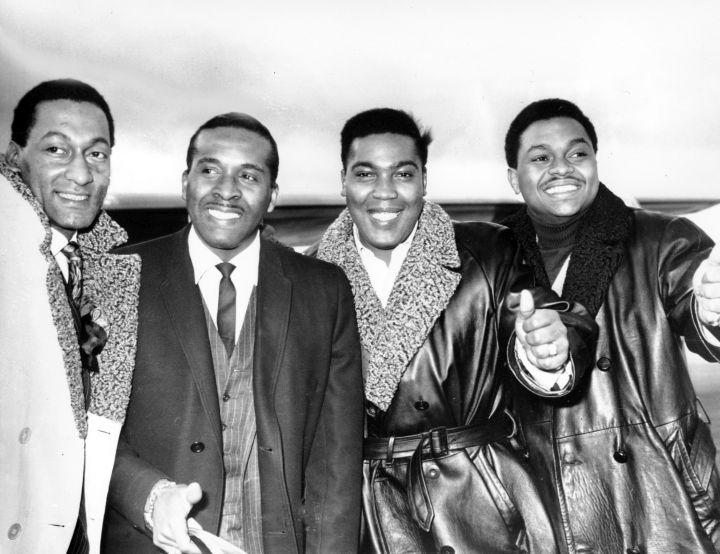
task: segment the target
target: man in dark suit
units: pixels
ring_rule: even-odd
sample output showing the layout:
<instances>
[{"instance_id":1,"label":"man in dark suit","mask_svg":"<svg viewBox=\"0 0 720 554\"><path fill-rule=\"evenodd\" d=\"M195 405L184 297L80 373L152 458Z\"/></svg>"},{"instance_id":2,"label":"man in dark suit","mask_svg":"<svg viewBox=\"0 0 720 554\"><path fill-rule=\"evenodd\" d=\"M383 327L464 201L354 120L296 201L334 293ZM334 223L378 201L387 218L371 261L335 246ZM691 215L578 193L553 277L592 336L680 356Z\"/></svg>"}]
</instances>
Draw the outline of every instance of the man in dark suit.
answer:
<instances>
[{"instance_id":1,"label":"man in dark suit","mask_svg":"<svg viewBox=\"0 0 720 554\"><path fill-rule=\"evenodd\" d=\"M143 258L138 347L132 394L111 483L109 516L104 545L106 552L160 552L153 543L166 552L200 552L188 535L188 517L197 521L203 528L250 552L345 552L357 549L360 504L362 421L362 393L360 351L352 297L348 283L339 267L304 257L259 235L263 216L274 207L277 196L278 153L276 143L266 127L249 115L233 113L215 117L200 127L190 141L182 184L191 224L177 233L130 248Z\"/></svg>"}]
</instances>

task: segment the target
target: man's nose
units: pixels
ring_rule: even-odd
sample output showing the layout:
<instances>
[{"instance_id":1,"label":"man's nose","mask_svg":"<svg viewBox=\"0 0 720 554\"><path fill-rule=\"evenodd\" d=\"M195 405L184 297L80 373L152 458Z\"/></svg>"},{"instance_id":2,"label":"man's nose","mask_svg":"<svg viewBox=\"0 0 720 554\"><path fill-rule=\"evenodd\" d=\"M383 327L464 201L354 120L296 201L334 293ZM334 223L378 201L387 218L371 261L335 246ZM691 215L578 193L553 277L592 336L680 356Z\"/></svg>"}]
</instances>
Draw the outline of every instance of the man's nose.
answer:
<instances>
[{"instance_id":1,"label":"man's nose","mask_svg":"<svg viewBox=\"0 0 720 554\"><path fill-rule=\"evenodd\" d=\"M230 174L224 174L217 182L213 192L218 196L226 200L242 196L241 188L236 178Z\"/></svg>"},{"instance_id":2,"label":"man's nose","mask_svg":"<svg viewBox=\"0 0 720 554\"><path fill-rule=\"evenodd\" d=\"M77 155L72 159L65 172L65 177L78 185L83 186L90 184L95 180L90 166L85 157L81 155Z\"/></svg>"},{"instance_id":3,"label":"man's nose","mask_svg":"<svg viewBox=\"0 0 720 554\"><path fill-rule=\"evenodd\" d=\"M550 173L561 175L566 175L571 173L574 171L574 167L563 157L558 157L554 159L554 160L550 169Z\"/></svg>"},{"instance_id":4,"label":"man's nose","mask_svg":"<svg viewBox=\"0 0 720 554\"><path fill-rule=\"evenodd\" d=\"M392 199L397 197L397 191L392 176L387 174L380 174L373 190L373 197L381 199Z\"/></svg>"}]
</instances>

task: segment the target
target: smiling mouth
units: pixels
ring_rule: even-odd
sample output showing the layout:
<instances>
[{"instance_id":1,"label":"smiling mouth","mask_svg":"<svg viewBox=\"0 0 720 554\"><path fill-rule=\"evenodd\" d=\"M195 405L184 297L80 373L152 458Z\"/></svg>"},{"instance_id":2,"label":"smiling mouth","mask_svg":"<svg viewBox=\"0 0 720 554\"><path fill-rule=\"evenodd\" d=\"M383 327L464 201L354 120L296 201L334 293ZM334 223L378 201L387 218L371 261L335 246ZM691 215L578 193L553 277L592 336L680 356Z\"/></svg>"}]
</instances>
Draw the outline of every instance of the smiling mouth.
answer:
<instances>
[{"instance_id":1,"label":"smiling mouth","mask_svg":"<svg viewBox=\"0 0 720 554\"><path fill-rule=\"evenodd\" d=\"M374 220L383 223L389 222L395 219L400 215L400 211L369 211L369 216Z\"/></svg>"},{"instance_id":2,"label":"smiling mouth","mask_svg":"<svg viewBox=\"0 0 720 554\"><path fill-rule=\"evenodd\" d=\"M580 184L576 182L571 183L562 183L548 186L544 190L545 193L552 196L567 194L574 192L580 189Z\"/></svg>"},{"instance_id":3,"label":"smiling mouth","mask_svg":"<svg viewBox=\"0 0 720 554\"><path fill-rule=\"evenodd\" d=\"M76 194L64 192L57 192L57 195L61 198L65 200L76 202L81 202L85 201L89 198L89 194Z\"/></svg>"},{"instance_id":4,"label":"smiling mouth","mask_svg":"<svg viewBox=\"0 0 720 554\"><path fill-rule=\"evenodd\" d=\"M224 211L216 209L210 208L208 210L209 215L214 218L223 221L239 219L240 218L240 214L236 212L232 211Z\"/></svg>"}]
</instances>

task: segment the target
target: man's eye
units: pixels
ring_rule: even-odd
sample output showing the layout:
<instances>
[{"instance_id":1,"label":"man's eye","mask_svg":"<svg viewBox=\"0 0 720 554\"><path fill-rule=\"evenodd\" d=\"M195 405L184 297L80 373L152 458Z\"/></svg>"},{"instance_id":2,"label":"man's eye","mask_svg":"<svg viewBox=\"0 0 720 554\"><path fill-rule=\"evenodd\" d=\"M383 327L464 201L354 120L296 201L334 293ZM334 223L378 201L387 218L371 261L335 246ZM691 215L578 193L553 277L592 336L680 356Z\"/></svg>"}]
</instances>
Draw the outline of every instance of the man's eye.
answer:
<instances>
[{"instance_id":1,"label":"man's eye","mask_svg":"<svg viewBox=\"0 0 720 554\"><path fill-rule=\"evenodd\" d=\"M244 173L239 176L244 180L255 182L258 180L256 176L252 174L248 173Z\"/></svg>"},{"instance_id":2,"label":"man's eye","mask_svg":"<svg viewBox=\"0 0 720 554\"><path fill-rule=\"evenodd\" d=\"M108 155L104 152L97 151L89 153L89 156L94 159L98 161L104 161L108 159Z\"/></svg>"},{"instance_id":3,"label":"man's eye","mask_svg":"<svg viewBox=\"0 0 720 554\"><path fill-rule=\"evenodd\" d=\"M201 167L200 169L200 173L209 175L213 175L218 174L218 172L215 168L205 166L207 167Z\"/></svg>"},{"instance_id":4,"label":"man's eye","mask_svg":"<svg viewBox=\"0 0 720 554\"><path fill-rule=\"evenodd\" d=\"M415 175L411 172L403 171L397 173L397 176L404 179L408 179L413 177Z\"/></svg>"},{"instance_id":5,"label":"man's eye","mask_svg":"<svg viewBox=\"0 0 720 554\"><path fill-rule=\"evenodd\" d=\"M359 171L355 173L355 176L358 178L368 178L372 177L372 173L370 172L363 171Z\"/></svg>"},{"instance_id":6,"label":"man's eye","mask_svg":"<svg viewBox=\"0 0 720 554\"><path fill-rule=\"evenodd\" d=\"M47 146L46 151L52 154L62 154L66 151L62 148L57 146Z\"/></svg>"},{"instance_id":7,"label":"man's eye","mask_svg":"<svg viewBox=\"0 0 720 554\"><path fill-rule=\"evenodd\" d=\"M569 156L572 158L584 158L588 156L588 153L584 151L578 151L573 153Z\"/></svg>"},{"instance_id":8,"label":"man's eye","mask_svg":"<svg viewBox=\"0 0 720 554\"><path fill-rule=\"evenodd\" d=\"M537 155L539 156L535 156L530 159L531 162L539 163L548 161L549 157L546 155Z\"/></svg>"}]
</instances>

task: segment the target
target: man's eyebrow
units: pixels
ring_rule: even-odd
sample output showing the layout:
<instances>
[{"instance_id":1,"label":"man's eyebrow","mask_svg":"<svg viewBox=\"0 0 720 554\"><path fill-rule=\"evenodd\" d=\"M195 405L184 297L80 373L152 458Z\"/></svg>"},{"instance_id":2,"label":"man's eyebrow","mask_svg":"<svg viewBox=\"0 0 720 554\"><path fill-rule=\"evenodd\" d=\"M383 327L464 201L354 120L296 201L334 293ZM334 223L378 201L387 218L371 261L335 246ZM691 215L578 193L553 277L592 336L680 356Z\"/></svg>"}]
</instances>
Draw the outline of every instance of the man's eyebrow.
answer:
<instances>
[{"instance_id":1,"label":"man's eyebrow","mask_svg":"<svg viewBox=\"0 0 720 554\"><path fill-rule=\"evenodd\" d=\"M240 165L240 169L251 169L257 171L261 173L266 173L267 171L263 166L248 162ZM197 165L204 163L208 163L212 164L223 165L219 159L209 156L204 156L197 159L196 164Z\"/></svg>"},{"instance_id":2,"label":"man's eyebrow","mask_svg":"<svg viewBox=\"0 0 720 554\"><path fill-rule=\"evenodd\" d=\"M589 147L590 145L586 139L582 137L578 137L573 139L569 141L569 146L573 146L577 144L582 143L587 144ZM549 145L542 143L540 144L531 145L527 150L528 151L538 148L544 148L549 149Z\"/></svg>"},{"instance_id":3,"label":"man's eyebrow","mask_svg":"<svg viewBox=\"0 0 720 554\"><path fill-rule=\"evenodd\" d=\"M397 169L404 166L409 165L419 169L418 164L413 160L402 160L390 166L390 169ZM350 168L352 170L358 167L370 167L375 168L376 166L373 162L367 161L358 161L353 164Z\"/></svg>"},{"instance_id":4,"label":"man's eyebrow","mask_svg":"<svg viewBox=\"0 0 720 554\"><path fill-rule=\"evenodd\" d=\"M69 142L72 142L72 140L69 136L64 133L60 131L49 131L43 136L41 140L54 137L59 137ZM94 145L98 143L102 143L110 147L109 141L105 137L99 136L91 139L85 144L90 145Z\"/></svg>"}]
</instances>

